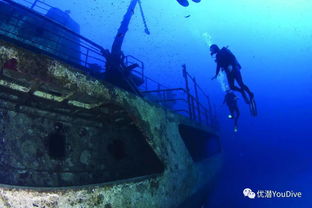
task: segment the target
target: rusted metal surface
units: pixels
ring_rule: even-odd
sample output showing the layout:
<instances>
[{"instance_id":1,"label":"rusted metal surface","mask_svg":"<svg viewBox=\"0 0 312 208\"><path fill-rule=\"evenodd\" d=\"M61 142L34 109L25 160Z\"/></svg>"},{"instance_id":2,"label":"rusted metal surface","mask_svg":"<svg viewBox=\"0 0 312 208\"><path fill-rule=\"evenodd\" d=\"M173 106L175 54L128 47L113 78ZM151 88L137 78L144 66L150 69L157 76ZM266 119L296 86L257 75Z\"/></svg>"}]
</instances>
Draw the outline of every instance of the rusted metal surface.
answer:
<instances>
[{"instance_id":1,"label":"rusted metal surface","mask_svg":"<svg viewBox=\"0 0 312 208\"><path fill-rule=\"evenodd\" d=\"M77 187L61 188L38 188L0 185L0 207L16 208L25 207L84 207L88 208L101 207L176 207L203 186L214 181L221 164L221 155L217 154L199 163L194 163L183 142L177 126L181 123L209 131L213 131L203 126L196 124L182 116L168 111L143 99L109 84L100 82L85 75L66 64L61 63L46 56L22 49L0 40L0 66L3 66L6 61L13 58L17 60L15 79L18 86L11 88L2 82L2 88L10 88L11 92L27 93L32 92L30 97L25 97L31 101L20 104L21 111L15 111L7 106L7 111L10 115L10 119L17 119L12 123L23 124L17 120L22 118L31 123L38 119L26 113L22 109L30 108L33 114L44 117L47 110L52 109L48 104L41 110L36 110L27 103L43 101L65 104L67 108L76 111L78 116L81 110L86 113L91 110L90 115L97 119L90 119L90 117L79 117L78 119L97 124L101 121L101 115L111 110L105 106L117 106L125 111L129 119L142 135L164 166L164 170L159 174L151 176L132 178L125 180L118 180L108 183L103 183ZM59 94L60 100L33 95L37 91L46 91L51 85ZM1 139L4 141L12 139L11 135L26 133L29 129L26 124L13 133L3 134ZM74 106L70 104L70 100L95 105L96 111L82 106ZM74 122L71 116L62 115L58 112L50 112L50 114L59 115L68 123ZM36 81L42 85L31 85L29 80ZM23 148L27 149L32 146L24 144ZM48 119L57 121L57 117L52 117ZM23 90L19 90L19 86L24 86ZM38 134L45 134L38 129ZM22 149L15 149L18 154ZM81 160L87 162L86 158ZM109 118L108 115L102 118ZM11 157L15 155L13 151ZM40 97L33 100L34 97Z\"/></svg>"}]
</instances>

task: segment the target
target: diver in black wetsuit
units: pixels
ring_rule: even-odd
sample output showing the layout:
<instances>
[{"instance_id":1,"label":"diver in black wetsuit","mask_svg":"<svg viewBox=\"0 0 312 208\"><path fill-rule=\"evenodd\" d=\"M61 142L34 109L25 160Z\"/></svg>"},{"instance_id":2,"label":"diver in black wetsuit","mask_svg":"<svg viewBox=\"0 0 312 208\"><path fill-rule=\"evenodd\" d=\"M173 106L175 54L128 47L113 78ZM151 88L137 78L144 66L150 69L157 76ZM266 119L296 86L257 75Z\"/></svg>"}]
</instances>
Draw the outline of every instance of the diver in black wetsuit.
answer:
<instances>
[{"instance_id":1,"label":"diver in black wetsuit","mask_svg":"<svg viewBox=\"0 0 312 208\"><path fill-rule=\"evenodd\" d=\"M221 50L216 44L214 44L210 46L210 50L211 54L212 55L216 54L216 60L215 60L217 64L216 71L216 75L211 79L215 79L218 75L220 71L221 67L226 74L229 85L231 90L239 91L242 95L246 103L249 104L251 99L253 99L254 95L249 89L243 82L242 77L240 71L241 67L235 57L230 50L225 47L224 46ZM240 88L234 85L234 84L235 79L238 84ZM246 93L244 92L247 92L249 96L249 100L246 96Z\"/></svg>"},{"instance_id":2,"label":"diver in black wetsuit","mask_svg":"<svg viewBox=\"0 0 312 208\"><path fill-rule=\"evenodd\" d=\"M185 7L189 6L189 4L188 0L177 0L177 1L181 6ZM193 2L198 3L202 0L192 0Z\"/></svg>"},{"instance_id":3,"label":"diver in black wetsuit","mask_svg":"<svg viewBox=\"0 0 312 208\"><path fill-rule=\"evenodd\" d=\"M230 113L231 114L227 117L234 120L234 132L237 132L238 128L238 119L240 115L240 113L239 109L237 105L237 96L230 90L228 90L227 89L223 104L224 103L228 106Z\"/></svg>"}]
</instances>

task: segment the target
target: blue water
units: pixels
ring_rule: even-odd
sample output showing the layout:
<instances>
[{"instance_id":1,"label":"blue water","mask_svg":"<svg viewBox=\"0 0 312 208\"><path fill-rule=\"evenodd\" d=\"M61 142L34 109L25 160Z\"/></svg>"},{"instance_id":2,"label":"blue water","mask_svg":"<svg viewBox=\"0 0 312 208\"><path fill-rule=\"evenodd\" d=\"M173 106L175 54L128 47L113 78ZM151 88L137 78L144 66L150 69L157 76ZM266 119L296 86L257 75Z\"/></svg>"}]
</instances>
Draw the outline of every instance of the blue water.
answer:
<instances>
[{"instance_id":1,"label":"blue water","mask_svg":"<svg viewBox=\"0 0 312 208\"><path fill-rule=\"evenodd\" d=\"M150 35L146 34L139 8L135 9L123 47L123 51L144 61L147 75L171 87L184 87L181 72L181 65L186 64L189 72L196 77L198 82L210 96L216 107L220 121L222 142L225 159L218 186L210 197L207 207L218 208L253 207L257 208L312 207L312 150L310 131L312 122L312 20L312 2L308 0L264 0L260 1L242 0L203 0L198 4L191 2L188 8L181 7L175 0L141 0ZM116 33L130 0L91 0L87 1L75 0L46 0L46 2L64 10L71 9L71 17L80 24L81 34L106 48L110 49ZM240 96L239 103L241 114L238 133L234 134L232 121L227 119L227 107L222 105L224 93L218 81L209 79L215 74L215 64L209 53L209 46L212 42L222 46L228 46L236 56L242 66L243 79L254 93L258 105L259 115L255 118L251 116L246 105ZM241 191L248 187L255 191L266 190L302 192L302 199L245 199Z\"/></svg>"}]
</instances>

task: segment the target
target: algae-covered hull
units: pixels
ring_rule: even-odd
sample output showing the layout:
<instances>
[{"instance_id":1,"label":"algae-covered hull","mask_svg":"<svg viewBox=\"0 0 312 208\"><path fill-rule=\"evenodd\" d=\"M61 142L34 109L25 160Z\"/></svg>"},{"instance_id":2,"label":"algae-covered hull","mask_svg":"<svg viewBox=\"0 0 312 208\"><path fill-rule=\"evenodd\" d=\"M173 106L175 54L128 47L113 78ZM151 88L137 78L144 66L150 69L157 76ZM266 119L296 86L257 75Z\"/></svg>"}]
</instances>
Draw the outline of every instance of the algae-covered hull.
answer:
<instances>
[{"instance_id":1,"label":"algae-covered hull","mask_svg":"<svg viewBox=\"0 0 312 208\"><path fill-rule=\"evenodd\" d=\"M221 164L219 140L216 134L210 129L125 91L106 83L95 80L72 67L44 55L18 47L5 41L0 41L0 64L3 68L0 80L1 117L0 124L1 131L0 160L0 207L84 207L88 208L101 207L176 207L186 205L189 199L197 199L192 202L195 207L200 205L206 196L202 194L212 186ZM9 60L15 60L16 67L7 64Z\"/></svg>"}]
</instances>

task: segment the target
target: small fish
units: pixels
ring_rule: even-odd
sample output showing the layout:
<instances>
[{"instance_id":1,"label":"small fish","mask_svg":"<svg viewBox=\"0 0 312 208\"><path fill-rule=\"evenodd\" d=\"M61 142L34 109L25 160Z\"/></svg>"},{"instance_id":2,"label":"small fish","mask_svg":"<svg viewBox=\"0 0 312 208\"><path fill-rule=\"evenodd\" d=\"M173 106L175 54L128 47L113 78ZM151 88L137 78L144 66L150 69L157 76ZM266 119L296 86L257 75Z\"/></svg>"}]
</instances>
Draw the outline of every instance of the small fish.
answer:
<instances>
[{"instance_id":1,"label":"small fish","mask_svg":"<svg viewBox=\"0 0 312 208\"><path fill-rule=\"evenodd\" d=\"M183 16L186 18L188 18L192 15L186 15L188 16Z\"/></svg>"}]
</instances>

